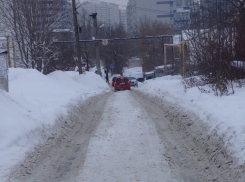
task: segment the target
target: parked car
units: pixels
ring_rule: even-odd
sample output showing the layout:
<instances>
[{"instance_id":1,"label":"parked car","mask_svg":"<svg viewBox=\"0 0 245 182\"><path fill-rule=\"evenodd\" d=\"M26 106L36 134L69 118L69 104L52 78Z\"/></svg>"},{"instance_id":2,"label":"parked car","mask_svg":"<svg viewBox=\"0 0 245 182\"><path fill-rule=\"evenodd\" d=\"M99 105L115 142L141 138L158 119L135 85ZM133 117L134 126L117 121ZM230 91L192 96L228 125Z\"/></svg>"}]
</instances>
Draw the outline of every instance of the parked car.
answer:
<instances>
[{"instance_id":1,"label":"parked car","mask_svg":"<svg viewBox=\"0 0 245 182\"><path fill-rule=\"evenodd\" d=\"M135 87L137 84L137 79L134 77L128 77L128 78L130 82L131 86Z\"/></svg>"},{"instance_id":2,"label":"parked car","mask_svg":"<svg viewBox=\"0 0 245 182\"><path fill-rule=\"evenodd\" d=\"M130 90L131 88L130 82L128 78L126 77L118 77L120 78L116 78L114 85L114 91L119 90Z\"/></svg>"},{"instance_id":3,"label":"parked car","mask_svg":"<svg viewBox=\"0 0 245 182\"><path fill-rule=\"evenodd\" d=\"M112 75L111 76L112 80L111 81L112 87L114 87L114 85L116 78L121 77L121 75L119 74L114 74Z\"/></svg>"},{"instance_id":4,"label":"parked car","mask_svg":"<svg viewBox=\"0 0 245 182\"><path fill-rule=\"evenodd\" d=\"M113 77L111 83L113 88L114 86L114 84L116 80L116 78L119 78L117 77Z\"/></svg>"},{"instance_id":5,"label":"parked car","mask_svg":"<svg viewBox=\"0 0 245 182\"><path fill-rule=\"evenodd\" d=\"M137 81L140 82L144 82L144 78L138 78Z\"/></svg>"}]
</instances>

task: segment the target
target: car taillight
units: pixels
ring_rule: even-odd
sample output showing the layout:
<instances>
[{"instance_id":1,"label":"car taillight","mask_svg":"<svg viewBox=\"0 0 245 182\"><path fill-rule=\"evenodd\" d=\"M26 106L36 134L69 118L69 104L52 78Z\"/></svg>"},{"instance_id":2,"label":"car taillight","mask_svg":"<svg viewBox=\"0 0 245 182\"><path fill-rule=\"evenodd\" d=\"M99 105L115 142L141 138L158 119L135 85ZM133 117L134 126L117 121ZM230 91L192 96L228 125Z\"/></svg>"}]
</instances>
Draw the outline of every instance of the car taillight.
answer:
<instances>
[{"instance_id":1,"label":"car taillight","mask_svg":"<svg viewBox=\"0 0 245 182\"><path fill-rule=\"evenodd\" d=\"M128 81L128 84L130 84L130 81Z\"/></svg>"},{"instance_id":2,"label":"car taillight","mask_svg":"<svg viewBox=\"0 0 245 182\"><path fill-rule=\"evenodd\" d=\"M113 81L114 80L110 81L113 82Z\"/></svg>"}]
</instances>

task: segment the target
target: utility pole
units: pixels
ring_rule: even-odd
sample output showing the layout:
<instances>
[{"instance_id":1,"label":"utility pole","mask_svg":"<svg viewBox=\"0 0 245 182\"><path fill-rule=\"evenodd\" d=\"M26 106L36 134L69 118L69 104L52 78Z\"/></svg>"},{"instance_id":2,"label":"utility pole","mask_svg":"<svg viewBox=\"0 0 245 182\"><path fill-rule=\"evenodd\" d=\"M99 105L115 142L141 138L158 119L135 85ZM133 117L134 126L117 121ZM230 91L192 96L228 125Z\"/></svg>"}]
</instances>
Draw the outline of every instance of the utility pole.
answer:
<instances>
[{"instance_id":1,"label":"utility pole","mask_svg":"<svg viewBox=\"0 0 245 182\"><path fill-rule=\"evenodd\" d=\"M77 18L77 14L75 0L72 0L73 15L74 25L75 36L76 42L76 48L78 60L79 74L82 74L82 65L81 56L80 49L79 36L78 27Z\"/></svg>"},{"instance_id":2,"label":"utility pole","mask_svg":"<svg viewBox=\"0 0 245 182\"><path fill-rule=\"evenodd\" d=\"M96 65L98 72L99 75L102 76L101 72L100 63L100 59L99 46L99 42L95 41L96 53ZM95 38L99 37L98 36L97 20L97 13L92 13L94 14L88 15L91 16L93 18L93 22L94 28Z\"/></svg>"},{"instance_id":3,"label":"utility pole","mask_svg":"<svg viewBox=\"0 0 245 182\"><path fill-rule=\"evenodd\" d=\"M14 68L16 68L16 57L15 48L14 39L12 38L13 52L13 56L14 64Z\"/></svg>"},{"instance_id":4,"label":"utility pole","mask_svg":"<svg viewBox=\"0 0 245 182\"><path fill-rule=\"evenodd\" d=\"M166 45L164 43L164 76L167 76L167 60L166 51L167 53L166 49Z\"/></svg>"},{"instance_id":5,"label":"utility pole","mask_svg":"<svg viewBox=\"0 0 245 182\"><path fill-rule=\"evenodd\" d=\"M183 61L182 59L183 65L183 77L185 80L185 70L186 72L185 63L185 42L183 38L182 40L182 57Z\"/></svg>"},{"instance_id":6,"label":"utility pole","mask_svg":"<svg viewBox=\"0 0 245 182\"><path fill-rule=\"evenodd\" d=\"M8 62L10 68L11 66L10 53L9 46L10 48L9 41L9 36L7 36L7 48L8 56L7 54L8 58Z\"/></svg>"}]
</instances>

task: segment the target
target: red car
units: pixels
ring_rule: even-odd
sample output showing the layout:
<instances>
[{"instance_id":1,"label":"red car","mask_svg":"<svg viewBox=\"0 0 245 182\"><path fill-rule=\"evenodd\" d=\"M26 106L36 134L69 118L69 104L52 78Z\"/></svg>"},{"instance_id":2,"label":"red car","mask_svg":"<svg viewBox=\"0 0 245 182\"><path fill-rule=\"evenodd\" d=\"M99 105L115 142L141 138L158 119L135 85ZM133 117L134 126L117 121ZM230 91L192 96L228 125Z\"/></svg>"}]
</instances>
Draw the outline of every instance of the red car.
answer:
<instances>
[{"instance_id":1,"label":"red car","mask_svg":"<svg viewBox=\"0 0 245 182\"><path fill-rule=\"evenodd\" d=\"M130 90L131 88L130 86L130 82L128 78L126 77L119 77L117 78L116 79L114 85L114 91L119 90Z\"/></svg>"}]
</instances>

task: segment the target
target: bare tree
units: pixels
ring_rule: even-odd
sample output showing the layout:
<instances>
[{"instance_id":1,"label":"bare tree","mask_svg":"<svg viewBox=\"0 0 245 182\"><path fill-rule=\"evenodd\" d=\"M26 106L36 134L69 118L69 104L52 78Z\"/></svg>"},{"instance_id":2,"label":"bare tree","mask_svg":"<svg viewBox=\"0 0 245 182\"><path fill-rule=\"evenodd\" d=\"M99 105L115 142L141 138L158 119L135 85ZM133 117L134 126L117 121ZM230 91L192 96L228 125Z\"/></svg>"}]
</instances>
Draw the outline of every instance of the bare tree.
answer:
<instances>
[{"instance_id":1,"label":"bare tree","mask_svg":"<svg viewBox=\"0 0 245 182\"><path fill-rule=\"evenodd\" d=\"M109 66L110 64L114 64L114 68L110 71L114 74L121 74L122 76L123 71L123 67L126 67L128 63L129 55L130 55L129 52L130 43L128 41L124 41L123 40L119 41L110 41L108 46L105 46L101 47L101 56L104 61L104 67L108 70L109 70ZM101 36L107 37L107 39L114 38L123 38L127 37L127 33L126 33L125 29L122 24L118 24L111 27L106 27L105 32L104 30L104 35L102 34Z\"/></svg>"},{"instance_id":2,"label":"bare tree","mask_svg":"<svg viewBox=\"0 0 245 182\"><path fill-rule=\"evenodd\" d=\"M79 30L80 40L91 40L93 35L93 22L87 11L81 6L82 10L78 17ZM82 62L86 62L87 68L86 66L86 71L89 71L89 65L91 65L91 60L93 56L93 54L92 54L94 50L94 44L89 43L85 42L81 44L81 47L82 57L84 61Z\"/></svg>"},{"instance_id":3,"label":"bare tree","mask_svg":"<svg viewBox=\"0 0 245 182\"><path fill-rule=\"evenodd\" d=\"M10 33L15 39L18 46L19 52L21 58L21 62L25 67L30 68L30 67L35 68L43 72L45 66L47 66L51 59L56 56L55 46L53 44L53 40L52 36L53 30L59 27L59 23L63 17L61 16L60 11L60 5L59 0L47 1L49 0L0 0L1 5L0 10L1 16L3 17L1 21L3 22L8 29Z\"/></svg>"},{"instance_id":4,"label":"bare tree","mask_svg":"<svg viewBox=\"0 0 245 182\"><path fill-rule=\"evenodd\" d=\"M143 61L143 70L145 71L149 71L153 70L155 66L163 65L164 63L163 58L164 60L164 44L168 43L172 43L170 39L168 38L159 38L158 40L154 38L155 39L151 39L143 40L140 43L140 54ZM146 17L142 17L139 21L137 25L138 29L137 31L139 37L151 36L164 35L173 35L174 31L173 30L170 26L169 24L165 24L159 21L152 21L150 18Z\"/></svg>"},{"instance_id":5,"label":"bare tree","mask_svg":"<svg viewBox=\"0 0 245 182\"><path fill-rule=\"evenodd\" d=\"M244 63L244 47L245 49L244 34L245 29L244 17L245 13L244 8L244 2L239 0L228 0L224 1L212 0L203 0L201 6L201 16L196 16L193 22L195 29L187 32L191 41L193 63L197 62L198 68L198 72L192 72L192 75L198 75L202 84L208 84L214 91L216 95L222 95L232 93L234 93L233 84L244 75L244 70L239 69L232 64L236 59Z\"/></svg>"}]
</instances>

